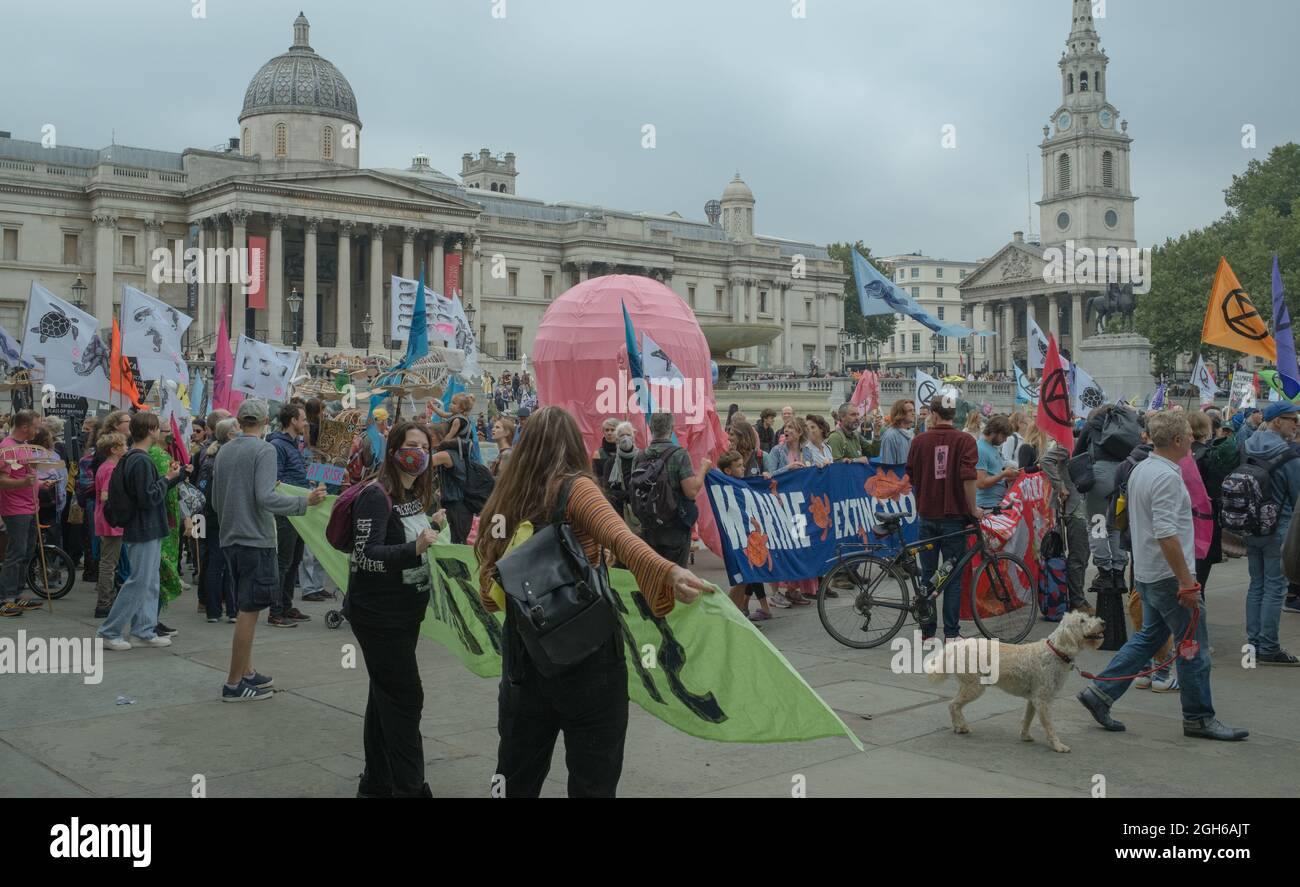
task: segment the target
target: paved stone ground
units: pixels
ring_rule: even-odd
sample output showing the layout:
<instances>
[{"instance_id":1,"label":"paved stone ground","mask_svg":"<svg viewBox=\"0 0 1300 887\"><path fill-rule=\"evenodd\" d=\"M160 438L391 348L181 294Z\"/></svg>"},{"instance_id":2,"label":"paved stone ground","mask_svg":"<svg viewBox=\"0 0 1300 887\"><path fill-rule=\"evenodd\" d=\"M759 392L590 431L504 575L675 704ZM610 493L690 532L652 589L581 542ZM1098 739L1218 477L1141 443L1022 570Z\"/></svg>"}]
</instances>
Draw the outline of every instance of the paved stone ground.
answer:
<instances>
[{"instance_id":1,"label":"paved stone ground","mask_svg":"<svg viewBox=\"0 0 1300 887\"><path fill-rule=\"evenodd\" d=\"M1089 796L1095 774L1103 774L1110 797L1227 795L1294 796L1300 783L1300 718L1295 702L1300 669L1241 668L1246 564L1238 559L1217 567L1209 585L1209 624L1214 653L1213 694L1221 719L1253 731L1246 743L1224 744L1183 738L1178 695L1131 690L1116 709L1129 732L1107 735L1071 697L1084 683L1072 675L1053 711L1058 730L1073 753L1053 754L1035 723L1033 744L1017 739L1023 702L993 689L966 709L974 734L955 736L945 707L951 688L889 671L889 648L861 652L840 646L824 632L813 607L782 611L762 629L862 740L867 751L858 753L846 739L764 746L711 744L678 733L633 705L620 793L626 796L789 796L795 774L805 776L808 796ZM258 669L276 678L275 698L254 704L225 705L217 699L227 666L232 625L205 623L189 593L166 610L165 621L181 631L169 649L106 653L103 683L89 687L76 675L0 675L0 796L188 796L194 774L204 774L209 796L350 796L362 767L362 721L367 689L365 670L341 668L341 647L352 640L347 626L331 632L322 623L327 604L301 604L314 620L290 631L259 625L254 660ZM426 700L423 724L428 780L438 796L483 796L494 771L496 682L473 677L441 646L421 638L419 653ZM91 586L81 583L54 607L0 623L0 636L92 636L95 626ZM1282 643L1300 651L1300 617L1283 614ZM545 793L563 796L566 782L561 745ZM697 570L712 581L722 581L721 563L704 552ZM1094 672L1104 666L1109 653L1086 653L1080 665ZM120 694L137 700L132 706L115 704ZM1051 630L1040 623L1035 639Z\"/></svg>"}]
</instances>

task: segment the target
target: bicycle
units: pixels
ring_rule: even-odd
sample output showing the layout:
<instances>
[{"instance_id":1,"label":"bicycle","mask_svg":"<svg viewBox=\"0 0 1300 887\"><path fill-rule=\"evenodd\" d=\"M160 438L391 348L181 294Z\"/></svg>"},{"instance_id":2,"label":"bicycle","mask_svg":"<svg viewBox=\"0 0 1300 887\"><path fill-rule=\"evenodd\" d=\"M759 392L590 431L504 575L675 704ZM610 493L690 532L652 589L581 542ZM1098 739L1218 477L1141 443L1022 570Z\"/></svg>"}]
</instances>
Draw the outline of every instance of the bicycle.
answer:
<instances>
[{"instance_id":1,"label":"bicycle","mask_svg":"<svg viewBox=\"0 0 1300 887\"><path fill-rule=\"evenodd\" d=\"M1013 554L990 551L978 522L962 530L910 543L901 540L902 522L913 514L876 512L874 534L883 538L899 536L899 549L891 555L882 552L891 545L875 544L846 554L841 547L834 567L821 579L817 607L824 628L837 641L852 648L867 649L886 643L901 630L909 614L919 626L936 622L942 615L939 602L950 582L959 582L976 556L983 558L970 584L969 601L973 619L982 636L1008 643L1020 643L1034 627L1038 611L1036 585L1024 562ZM917 552L933 550L941 540L957 536L974 536L974 542L932 589L922 589ZM1000 514L1000 507L988 512Z\"/></svg>"},{"instance_id":2,"label":"bicycle","mask_svg":"<svg viewBox=\"0 0 1300 887\"><path fill-rule=\"evenodd\" d=\"M76 581L76 568L72 557L61 548L47 542L43 546L44 562L39 551L35 552L28 565L26 581L32 592L42 599L47 599L47 586L49 599L61 599L70 592Z\"/></svg>"}]
</instances>

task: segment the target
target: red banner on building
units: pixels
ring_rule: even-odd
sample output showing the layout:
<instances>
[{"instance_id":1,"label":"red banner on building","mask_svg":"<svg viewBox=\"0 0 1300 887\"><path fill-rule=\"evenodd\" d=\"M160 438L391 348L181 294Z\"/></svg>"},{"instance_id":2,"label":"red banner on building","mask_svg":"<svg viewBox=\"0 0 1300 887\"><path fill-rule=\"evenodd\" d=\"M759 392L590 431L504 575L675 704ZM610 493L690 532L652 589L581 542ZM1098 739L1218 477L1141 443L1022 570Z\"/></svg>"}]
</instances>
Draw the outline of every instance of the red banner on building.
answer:
<instances>
[{"instance_id":1,"label":"red banner on building","mask_svg":"<svg viewBox=\"0 0 1300 887\"><path fill-rule=\"evenodd\" d=\"M248 262L249 282L247 292L247 308L267 309L266 296L267 258L267 237L249 235L248 240Z\"/></svg>"},{"instance_id":2,"label":"red banner on building","mask_svg":"<svg viewBox=\"0 0 1300 887\"><path fill-rule=\"evenodd\" d=\"M461 293L461 258L459 254L452 253L445 255L444 268L444 295L448 297L459 297Z\"/></svg>"}]
</instances>

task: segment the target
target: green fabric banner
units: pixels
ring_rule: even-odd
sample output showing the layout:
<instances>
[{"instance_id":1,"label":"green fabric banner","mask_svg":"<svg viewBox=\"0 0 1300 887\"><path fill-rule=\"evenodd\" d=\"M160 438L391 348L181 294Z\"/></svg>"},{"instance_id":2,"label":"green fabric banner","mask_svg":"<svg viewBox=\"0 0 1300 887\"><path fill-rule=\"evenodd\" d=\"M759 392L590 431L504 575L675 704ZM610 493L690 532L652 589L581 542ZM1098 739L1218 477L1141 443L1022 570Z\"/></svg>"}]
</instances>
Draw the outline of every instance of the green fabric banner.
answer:
<instances>
[{"instance_id":1,"label":"green fabric banner","mask_svg":"<svg viewBox=\"0 0 1300 887\"><path fill-rule=\"evenodd\" d=\"M677 605L667 618L654 618L630 571L610 570L611 582L617 593L628 672L630 700L674 728L705 740L752 743L794 742L845 736L861 751L862 743L767 639L736 608L723 592L702 596L693 606ZM453 651L469 670L480 677L500 676L503 614L488 613L478 597L477 564L472 547L440 543L431 547L424 556L432 578L432 596L420 632ZM348 556L329 545L324 532L335 497L328 497L325 504L290 520L339 589L347 588ZM307 490L281 485L282 492L304 496Z\"/></svg>"}]
</instances>

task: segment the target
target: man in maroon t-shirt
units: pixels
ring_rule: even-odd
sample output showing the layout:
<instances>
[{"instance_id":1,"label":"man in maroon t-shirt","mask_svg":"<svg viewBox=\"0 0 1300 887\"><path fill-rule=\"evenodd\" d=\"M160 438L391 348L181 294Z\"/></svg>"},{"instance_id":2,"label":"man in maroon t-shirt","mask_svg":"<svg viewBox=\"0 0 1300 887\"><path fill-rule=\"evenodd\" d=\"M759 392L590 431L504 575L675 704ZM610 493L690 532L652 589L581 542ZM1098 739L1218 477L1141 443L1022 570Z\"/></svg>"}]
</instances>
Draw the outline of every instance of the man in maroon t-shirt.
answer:
<instances>
[{"instance_id":1,"label":"man in maroon t-shirt","mask_svg":"<svg viewBox=\"0 0 1300 887\"><path fill-rule=\"evenodd\" d=\"M930 420L928 430L914 438L908 453L907 470L916 497L921 540L958 532L983 517L983 511L976 505L977 445L974 437L953 427L958 395L955 390L946 387L934 395L930 403ZM966 552L968 536L954 535L939 542L938 547L919 553L923 585L932 582L941 554L947 560L957 560ZM945 640L959 637L960 619L961 581L951 581L945 588L943 606ZM933 637L937 627L935 621L922 626L923 639Z\"/></svg>"}]
</instances>

